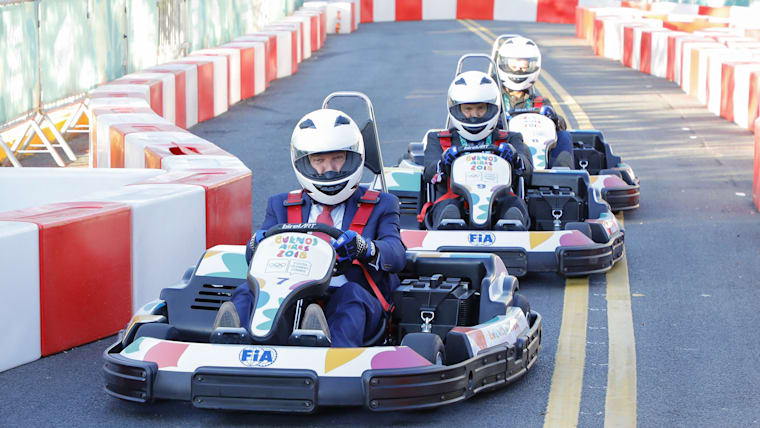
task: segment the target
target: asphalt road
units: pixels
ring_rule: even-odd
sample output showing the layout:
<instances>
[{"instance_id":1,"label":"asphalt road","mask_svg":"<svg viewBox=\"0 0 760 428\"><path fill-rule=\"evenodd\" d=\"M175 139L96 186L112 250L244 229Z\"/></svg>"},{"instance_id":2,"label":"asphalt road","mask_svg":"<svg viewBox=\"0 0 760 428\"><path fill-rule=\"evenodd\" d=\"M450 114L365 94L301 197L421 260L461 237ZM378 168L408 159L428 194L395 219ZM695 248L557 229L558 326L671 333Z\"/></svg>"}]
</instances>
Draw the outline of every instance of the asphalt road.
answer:
<instances>
[{"instance_id":1,"label":"asphalt road","mask_svg":"<svg viewBox=\"0 0 760 428\"><path fill-rule=\"evenodd\" d=\"M672 83L625 68L617 62L595 57L587 43L575 38L573 26L527 23L479 22L495 33L520 33L534 38L542 48L545 68L578 103L596 129L602 129L615 150L641 177L642 207L625 215L626 243L636 348L637 421L639 426L743 426L760 424L759 324L760 232L757 212L751 204L752 164L752 134L711 114ZM392 165L406 152L408 141L419 140L427 129L444 126L445 94L460 54L490 51L486 43L456 21L363 24L352 36L330 36L325 48L300 65L297 75L276 81L264 94L231 107L229 112L190 130L237 156L253 170L253 227L262 223L267 195L294 189L298 185L290 168L288 146L290 134L300 116L320 106L323 98L334 90L354 90L366 93L374 103L385 164ZM0 426L75 426L112 424L122 426L286 425L290 426L433 425L495 427L543 425L551 385L563 308L564 279L548 274L521 278L522 291L544 318L544 346L536 367L513 386L435 411L377 414L360 409L326 409L313 416L269 415L205 411L193 408L189 403L161 402L148 407L130 404L106 396L102 387L101 354L113 339L106 339L0 373ZM579 426L604 426L608 352L606 285L605 274L590 277L586 352Z\"/></svg>"}]
</instances>

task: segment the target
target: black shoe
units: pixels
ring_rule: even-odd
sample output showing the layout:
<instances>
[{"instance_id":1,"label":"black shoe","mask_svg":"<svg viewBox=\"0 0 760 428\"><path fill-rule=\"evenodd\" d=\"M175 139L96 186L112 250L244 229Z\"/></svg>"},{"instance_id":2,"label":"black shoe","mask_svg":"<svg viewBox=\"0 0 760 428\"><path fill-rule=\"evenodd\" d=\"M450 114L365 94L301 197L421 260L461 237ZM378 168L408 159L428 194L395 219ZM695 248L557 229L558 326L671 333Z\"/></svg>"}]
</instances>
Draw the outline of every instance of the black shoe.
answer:
<instances>
[{"instance_id":1,"label":"black shoe","mask_svg":"<svg viewBox=\"0 0 760 428\"><path fill-rule=\"evenodd\" d=\"M300 328L302 330L315 330L322 331L329 341L331 339L330 332L328 324L322 309L318 304L312 303L306 308Z\"/></svg>"},{"instance_id":2,"label":"black shoe","mask_svg":"<svg viewBox=\"0 0 760 428\"><path fill-rule=\"evenodd\" d=\"M438 212L435 218L433 223L436 227L440 226L443 221L448 219L452 220L456 220L461 219L461 215L459 209L454 205L450 205L452 204L446 206Z\"/></svg>"},{"instance_id":3,"label":"black shoe","mask_svg":"<svg viewBox=\"0 0 760 428\"><path fill-rule=\"evenodd\" d=\"M507 220L514 220L519 221L524 227L528 227L527 226L525 219L522 212L519 208L512 206L502 215L502 219Z\"/></svg>"},{"instance_id":4,"label":"black shoe","mask_svg":"<svg viewBox=\"0 0 760 428\"><path fill-rule=\"evenodd\" d=\"M213 327L212 331L220 327L233 328L241 328L241 322L236 308L231 301L225 301L221 306L217 314Z\"/></svg>"}]
</instances>

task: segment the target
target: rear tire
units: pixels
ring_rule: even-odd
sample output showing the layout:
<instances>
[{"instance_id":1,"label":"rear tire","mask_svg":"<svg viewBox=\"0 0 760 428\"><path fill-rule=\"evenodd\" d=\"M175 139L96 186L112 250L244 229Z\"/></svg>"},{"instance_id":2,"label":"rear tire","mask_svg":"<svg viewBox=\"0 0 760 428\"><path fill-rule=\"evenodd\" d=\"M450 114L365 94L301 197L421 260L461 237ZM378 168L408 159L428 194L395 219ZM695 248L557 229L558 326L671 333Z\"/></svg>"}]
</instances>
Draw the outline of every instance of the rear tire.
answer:
<instances>
[{"instance_id":1,"label":"rear tire","mask_svg":"<svg viewBox=\"0 0 760 428\"><path fill-rule=\"evenodd\" d=\"M588 223L582 222L568 222L565 226L565 230L577 230L581 232L589 238L593 240L592 235L591 227Z\"/></svg>"},{"instance_id":2,"label":"rear tire","mask_svg":"<svg viewBox=\"0 0 760 428\"><path fill-rule=\"evenodd\" d=\"M440 337L433 333L409 333L402 338L401 346L407 346L434 365L443 365L445 361L445 352L443 343Z\"/></svg>"},{"instance_id":3,"label":"rear tire","mask_svg":"<svg viewBox=\"0 0 760 428\"><path fill-rule=\"evenodd\" d=\"M527 319L528 315L529 317L530 311L530 305L528 301L524 296L520 294L515 292L513 295L512 306L520 308L523 312Z\"/></svg>"}]
</instances>

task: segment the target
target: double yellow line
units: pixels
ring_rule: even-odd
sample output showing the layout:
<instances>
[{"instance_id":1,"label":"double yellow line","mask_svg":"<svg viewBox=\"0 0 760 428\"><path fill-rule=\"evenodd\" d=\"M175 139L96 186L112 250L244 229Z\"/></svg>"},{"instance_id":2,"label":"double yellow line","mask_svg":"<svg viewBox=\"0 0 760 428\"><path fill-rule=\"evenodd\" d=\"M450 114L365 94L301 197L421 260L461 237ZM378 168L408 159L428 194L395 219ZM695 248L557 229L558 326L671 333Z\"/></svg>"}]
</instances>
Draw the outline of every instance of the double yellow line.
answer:
<instances>
[{"instance_id":1,"label":"double yellow line","mask_svg":"<svg viewBox=\"0 0 760 428\"><path fill-rule=\"evenodd\" d=\"M605 404L605 427L635 427L637 422L636 361L635 342L628 277L627 260L624 256L606 276L607 287L608 357L608 375ZM566 279L562 321L555 360L555 365L544 423L545 427L577 426L581 400L586 349L586 337L588 310L589 281L587 277ZM564 116L574 118L578 129L593 129L590 119L575 100L544 68L536 84L537 90L551 101L552 105ZM459 22L491 46L498 36L486 28L471 20L460 20ZM622 214L618 218L622 226L623 219Z\"/></svg>"}]
</instances>

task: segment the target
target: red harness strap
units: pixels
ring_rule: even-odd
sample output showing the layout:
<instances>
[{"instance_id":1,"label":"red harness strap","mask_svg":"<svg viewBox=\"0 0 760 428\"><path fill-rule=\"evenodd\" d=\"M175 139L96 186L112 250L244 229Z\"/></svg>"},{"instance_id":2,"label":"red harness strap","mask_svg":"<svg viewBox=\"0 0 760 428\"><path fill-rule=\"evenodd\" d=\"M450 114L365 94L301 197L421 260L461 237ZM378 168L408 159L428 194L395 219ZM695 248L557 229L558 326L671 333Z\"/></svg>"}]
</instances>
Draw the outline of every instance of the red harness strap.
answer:
<instances>
[{"instance_id":1,"label":"red harness strap","mask_svg":"<svg viewBox=\"0 0 760 428\"><path fill-rule=\"evenodd\" d=\"M540 108L543 106L544 102L544 97L542 97L538 96L540 97L535 97L533 101L533 107L536 108Z\"/></svg>"},{"instance_id":2,"label":"red harness strap","mask_svg":"<svg viewBox=\"0 0 760 428\"><path fill-rule=\"evenodd\" d=\"M372 190L367 190L359 201L359 206L349 229L361 235L370 217L375 205L379 202L380 192ZM287 208L288 223L303 223L302 211L303 199L303 190L289 192L285 203L284 204ZM361 268L367 282L381 305L386 312L392 312L394 307L389 304L380 291L377 285L363 264L356 260L351 263Z\"/></svg>"},{"instance_id":3,"label":"red harness strap","mask_svg":"<svg viewBox=\"0 0 760 428\"><path fill-rule=\"evenodd\" d=\"M284 204L287 208L287 223L292 224L302 223L302 205L305 203L302 197L304 190L295 190L288 193L287 199Z\"/></svg>"}]
</instances>

